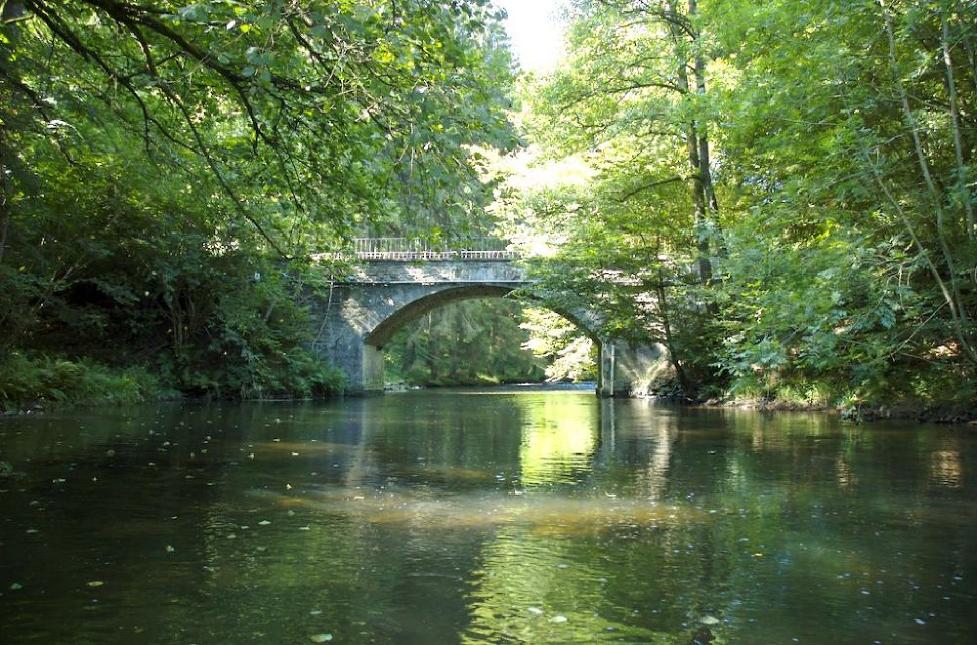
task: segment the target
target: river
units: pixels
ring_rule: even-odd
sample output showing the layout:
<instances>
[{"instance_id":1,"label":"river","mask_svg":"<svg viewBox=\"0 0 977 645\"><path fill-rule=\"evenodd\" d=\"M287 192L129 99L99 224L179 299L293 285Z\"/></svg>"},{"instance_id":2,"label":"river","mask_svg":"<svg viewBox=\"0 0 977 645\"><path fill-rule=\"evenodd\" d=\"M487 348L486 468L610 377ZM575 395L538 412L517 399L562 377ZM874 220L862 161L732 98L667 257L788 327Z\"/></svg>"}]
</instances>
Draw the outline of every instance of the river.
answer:
<instances>
[{"instance_id":1,"label":"river","mask_svg":"<svg viewBox=\"0 0 977 645\"><path fill-rule=\"evenodd\" d=\"M759 643L977 643L977 437L973 430L892 422L853 427L828 415L675 408L647 401L601 401L588 392L509 389L397 393L378 398L315 403L173 404L0 419L0 460L9 464L0 480L0 621L3 643L243 643L523 643L550 642Z\"/></svg>"}]
</instances>

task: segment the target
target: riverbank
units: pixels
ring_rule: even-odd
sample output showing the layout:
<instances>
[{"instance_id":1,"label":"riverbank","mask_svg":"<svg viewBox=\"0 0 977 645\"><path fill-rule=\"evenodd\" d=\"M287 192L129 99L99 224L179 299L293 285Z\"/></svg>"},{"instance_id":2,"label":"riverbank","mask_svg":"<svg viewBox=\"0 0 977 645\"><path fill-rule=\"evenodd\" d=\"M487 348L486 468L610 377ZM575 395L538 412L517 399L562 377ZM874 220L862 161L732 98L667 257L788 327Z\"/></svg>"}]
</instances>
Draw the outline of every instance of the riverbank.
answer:
<instances>
[{"instance_id":1,"label":"riverbank","mask_svg":"<svg viewBox=\"0 0 977 645\"><path fill-rule=\"evenodd\" d=\"M925 399L893 386L887 396L866 397L836 383L821 381L795 381L768 388L758 387L756 383L734 382L717 393L718 388L712 388L712 395L687 396L676 383L667 383L647 393L647 397L705 408L753 410L763 412L822 412L839 416L843 421L860 423L888 420L916 421L922 423L955 424L977 424L977 402L960 397L932 398Z\"/></svg>"},{"instance_id":2,"label":"riverbank","mask_svg":"<svg viewBox=\"0 0 977 645\"><path fill-rule=\"evenodd\" d=\"M0 363L0 413L11 414L40 411L50 406L70 406L116 404L135 404L167 398L179 394L162 385L158 377L142 367L114 368L86 359L70 360L62 357L34 356L13 353Z\"/></svg>"},{"instance_id":3,"label":"riverbank","mask_svg":"<svg viewBox=\"0 0 977 645\"><path fill-rule=\"evenodd\" d=\"M323 365L282 377L268 378L267 383L248 382L232 389L204 376L184 378L185 384L165 370L146 367L109 365L87 358L69 358L63 356L12 352L0 361L0 415L17 415L55 409L109 405L129 405L159 401L187 399L236 400L257 400L271 398L294 400L322 399L341 394L343 381L337 371Z\"/></svg>"},{"instance_id":4,"label":"riverbank","mask_svg":"<svg viewBox=\"0 0 977 645\"><path fill-rule=\"evenodd\" d=\"M141 367L115 368L84 359L72 360L56 357L27 357L12 354L0 368L0 417L42 413L51 409L80 408L108 405L131 405L156 401L210 399L214 396L182 392L165 384L158 376ZM867 423L889 420L904 420L951 425L964 425L977 428L977 404L954 402L898 402L829 404L822 396L801 396L791 391L788 396L730 396L691 400L668 388L640 398L651 398L703 408L721 408L776 412L805 411L839 415L842 420L854 423ZM592 390L597 386L594 382L522 383L483 383L410 385L402 383L389 384L386 392L395 393L423 389L439 391L490 389L494 392L545 391L575 391ZM294 396L286 392L270 398L288 401L310 400L309 396ZM233 396L215 397L226 400L264 400L267 396ZM338 388L326 396L314 397L321 399L342 396Z\"/></svg>"},{"instance_id":5,"label":"riverbank","mask_svg":"<svg viewBox=\"0 0 977 645\"><path fill-rule=\"evenodd\" d=\"M692 402L692 405L708 408L732 408L765 412L791 411L818 412L839 415L842 420L857 423L864 423L887 420L910 420L925 423L968 425L977 427L977 404L963 404L957 403L937 404L911 403L830 405L818 402L803 402L773 399L732 399L711 399L699 402Z\"/></svg>"}]
</instances>

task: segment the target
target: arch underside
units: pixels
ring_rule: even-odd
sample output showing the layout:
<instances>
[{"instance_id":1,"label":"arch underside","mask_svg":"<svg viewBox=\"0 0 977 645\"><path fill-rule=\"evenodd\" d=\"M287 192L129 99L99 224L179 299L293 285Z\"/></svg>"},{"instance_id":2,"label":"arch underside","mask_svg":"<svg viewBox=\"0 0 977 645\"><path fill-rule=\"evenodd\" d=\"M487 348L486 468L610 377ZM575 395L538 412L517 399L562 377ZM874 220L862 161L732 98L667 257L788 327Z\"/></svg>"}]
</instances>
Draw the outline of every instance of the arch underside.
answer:
<instances>
[{"instance_id":1,"label":"arch underside","mask_svg":"<svg viewBox=\"0 0 977 645\"><path fill-rule=\"evenodd\" d=\"M431 311L451 303L465 300L485 298L505 298L518 288L512 285L484 284L476 284L443 289L416 299L402 306L389 315L364 337L364 343L381 350L400 329ZM538 306L551 310L571 322L583 333L600 345L600 342L592 328L585 323L582 318L565 311L558 310L540 301ZM533 300L531 293L525 299Z\"/></svg>"}]
</instances>

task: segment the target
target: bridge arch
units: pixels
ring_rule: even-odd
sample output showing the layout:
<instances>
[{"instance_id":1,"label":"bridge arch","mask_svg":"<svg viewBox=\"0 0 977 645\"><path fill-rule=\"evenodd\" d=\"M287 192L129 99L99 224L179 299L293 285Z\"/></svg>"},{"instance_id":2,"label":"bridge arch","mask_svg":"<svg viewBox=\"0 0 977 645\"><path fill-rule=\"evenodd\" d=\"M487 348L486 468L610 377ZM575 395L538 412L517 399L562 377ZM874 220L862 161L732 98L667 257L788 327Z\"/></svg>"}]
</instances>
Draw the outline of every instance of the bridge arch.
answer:
<instances>
[{"instance_id":1,"label":"bridge arch","mask_svg":"<svg viewBox=\"0 0 977 645\"><path fill-rule=\"evenodd\" d=\"M430 312L448 304L465 300L489 298L503 298L512 294L517 287L511 285L473 284L474 285L453 286L438 290L406 303L391 314L364 337L364 342L382 349L400 329ZM523 299L532 302L537 299L540 307L553 311L573 324L585 335L599 345L601 341L594 329L594 325L590 321L585 322L585 316L554 308L528 292Z\"/></svg>"},{"instance_id":2,"label":"bridge arch","mask_svg":"<svg viewBox=\"0 0 977 645\"><path fill-rule=\"evenodd\" d=\"M359 263L353 274L341 283L336 284L327 297L317 299L312 306L316 328L312 345L314 351L344 372L347 378L347 392L354 394L381 393L384 388L383 348L400 328L430 311L449 303L467 299L507 296L515 290L533 286L520 266L507 259L460 259L452 258L418 262L399 260L370 260ZM597 392L602 396L641 394L656 379L660 380L670 370L660 345L635 347L601 337L595 332L597 319L589 312L555 311L594 340L599 352L599 378ZM541 299L540 306L555 310Z\"/></svg>"}]
</instances>

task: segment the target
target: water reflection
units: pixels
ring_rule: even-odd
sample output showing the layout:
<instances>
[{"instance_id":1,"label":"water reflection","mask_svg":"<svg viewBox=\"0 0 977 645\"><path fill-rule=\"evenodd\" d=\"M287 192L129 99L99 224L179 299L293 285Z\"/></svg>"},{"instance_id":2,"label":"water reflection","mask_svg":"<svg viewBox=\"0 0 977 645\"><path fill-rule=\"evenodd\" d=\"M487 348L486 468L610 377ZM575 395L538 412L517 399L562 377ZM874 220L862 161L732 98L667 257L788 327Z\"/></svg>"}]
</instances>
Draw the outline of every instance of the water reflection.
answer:
<instances>
[{"instance_id":1,"label":"water reflection","mask_svg":"<svg viewBox=\"0 0 977 645\"><path fill-rule=\"evenodd\" d=\"M977 455L976 437L948 429L889 424L853 429L825 416L677 409L640 401L604 401L575 392L509 392L486 396L463 393L409 394L326 404L190 405L4 420L0 424L0 460L9 462L14 474L0 480L0 599L5 641L305 642L328 633L338 642L688 642L694 637L728 642L855 641L970 642L977 634L969 615L977 596L977 510L972 462Z\"/></svg>"},{"instance_id":2,"label":"water reflection","mask_svg":"<svg viewBox=\"0 0 977 645\"><path fill-rule=\"evenodd\" d=\"M524 485L567 484L572 485L582 483L589 473L592 459L599 447L602 429L599 419L601 409L594 405L592 401L580 396L559 398L544 396L528 400L519 398L522 420L519 459L521 478ZM613 436L613 425L610 431Z\"/></svg>"}]
</instances>

